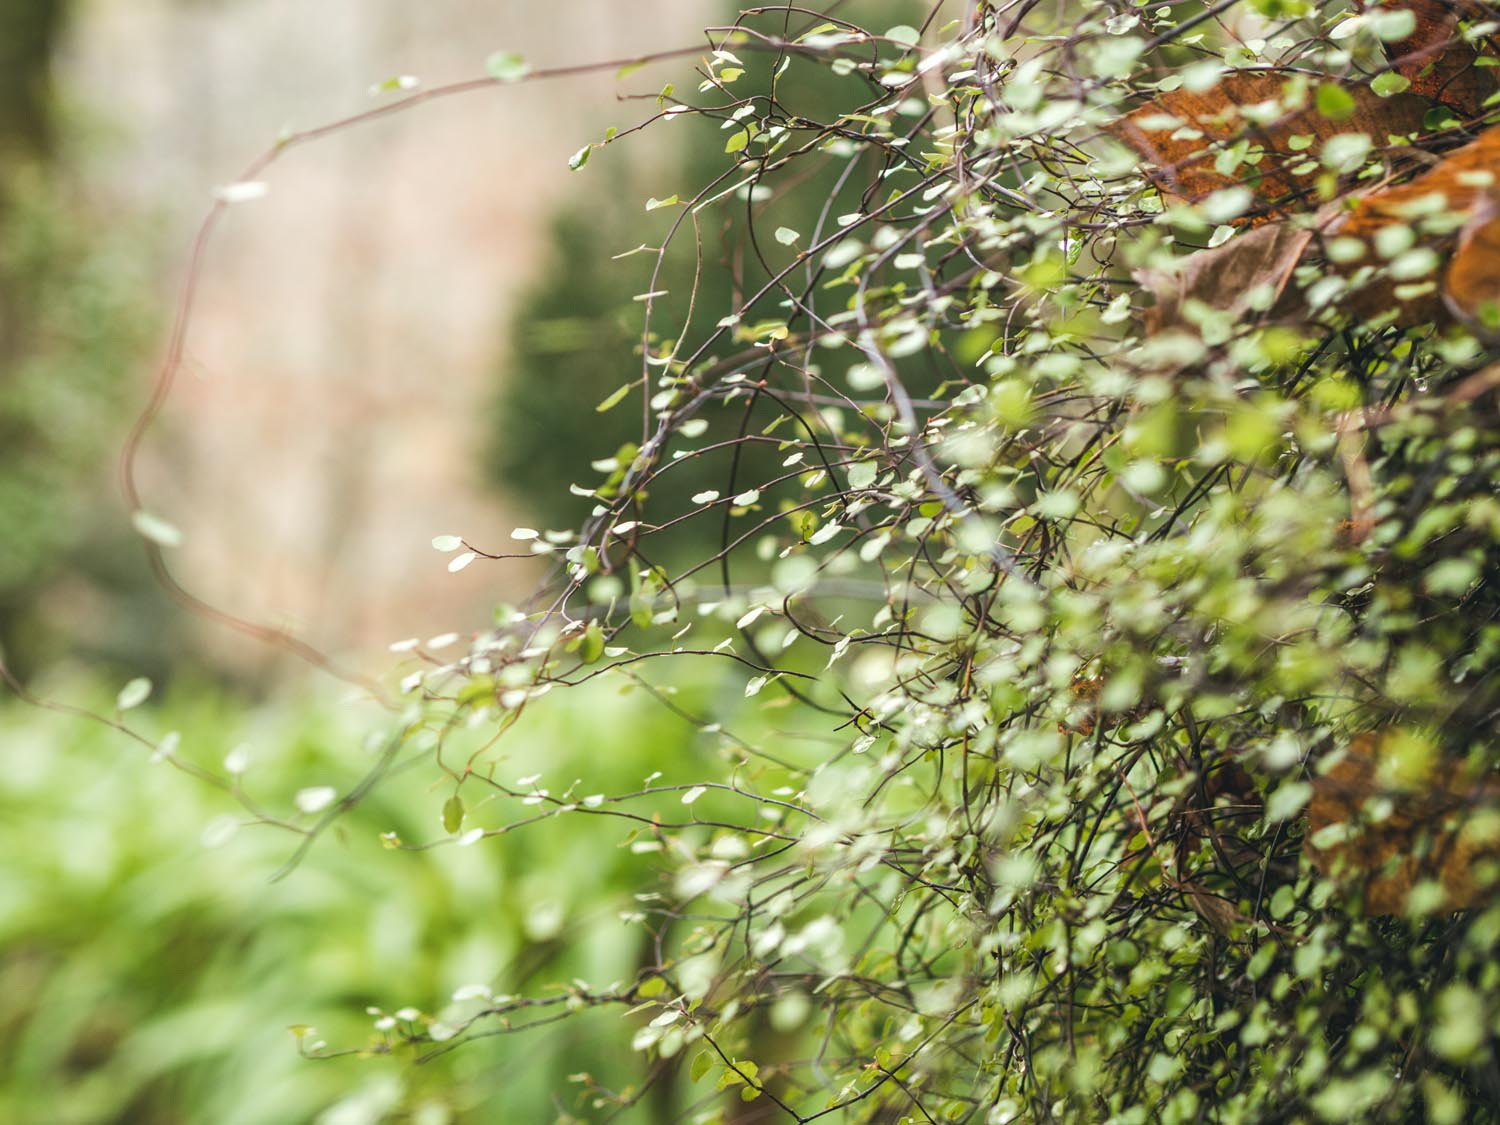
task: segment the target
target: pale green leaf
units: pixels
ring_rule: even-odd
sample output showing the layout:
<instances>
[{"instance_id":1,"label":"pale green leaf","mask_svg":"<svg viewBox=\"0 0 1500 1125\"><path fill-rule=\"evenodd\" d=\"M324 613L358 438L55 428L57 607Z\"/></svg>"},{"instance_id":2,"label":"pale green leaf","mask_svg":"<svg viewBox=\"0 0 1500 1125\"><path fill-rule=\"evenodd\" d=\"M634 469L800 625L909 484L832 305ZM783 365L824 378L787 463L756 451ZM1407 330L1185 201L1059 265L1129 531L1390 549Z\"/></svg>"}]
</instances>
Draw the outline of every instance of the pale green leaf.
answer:
<instances>
[{"instance_id":1,"label":"pale green leaf","mask_svg":"<svg viewBox=\"0 0 1500 1125\"><path fill-rule=\"evenodd\" d=\"M127 682L117 695L116 704L117 710L123 712L139 706L149 698L153 689L152 682L146 677L137 677Z\"/></svg>"},{"instance_id":2,"label":"pale green leaf","mask_svg":"<svg viewBox=\"0 0 1500 1125\"><path fill-rule=\"evenodd\" d=\"M496 51L486 58L486 71L493 78L501 82L516 82L525 77L530 71L530 67L518 53L507 51Z\"/></svg>"}]
</instances>

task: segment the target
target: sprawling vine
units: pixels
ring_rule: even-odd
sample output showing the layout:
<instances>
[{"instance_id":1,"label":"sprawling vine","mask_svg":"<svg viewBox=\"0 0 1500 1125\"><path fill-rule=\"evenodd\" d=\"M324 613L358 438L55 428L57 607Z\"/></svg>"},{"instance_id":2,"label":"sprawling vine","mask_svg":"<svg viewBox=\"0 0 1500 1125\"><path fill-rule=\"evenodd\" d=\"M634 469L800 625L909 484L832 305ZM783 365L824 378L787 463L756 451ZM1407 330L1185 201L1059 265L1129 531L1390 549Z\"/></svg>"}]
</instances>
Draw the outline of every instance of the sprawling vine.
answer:
<instances>
[{"instance_id":1,"label":"sprawling vine","mask_svg":"<svg viewBox=\"0 0 1500 1125\"><path fill-rule=\"evenodd\" d=\"M650 870L626 919L648 950L632 978L522 997L475 989L432 1016L379 1022L373 1049L431 1051L613 1005L627 1013L643 1082L614 1092L580 1074L584 1108L623 1111L651 1089L702 1081L695 1120L1010 1121L1476 1120L1500 1102L1496 764L1496 480L1494 195L1492 6L1421 1L1359 8L1286 0L1151 4L938 4L916 23L871 30L845 11L765 4L710 32L693 80L656 93L645 127L669 124L725 154L712 181L651 201L638 364L599 409L640 409L640 438L580 471L574 490L593 504L583 528L443 537L456 568L523 552L555 563L546 586L455 656L412 641L400 731L382 762L433 760L450 780L443 824L453 842L477 846L542 818L615 817ZM501 777L500 746L521 717L604 681L650 691L717 753L702 781L602 794ZM690 299L663 321L661 278L732 275L728 305ZM683 703L674 683L721 666L737 697ZM630 128L580 150L573 164L597 176ZM685 562L656 546L687 525L707 547ZM805 230L781 218L807 196L827 201ZM502 55L497 81L535 77Z\"/></svg>"}]
</instances>

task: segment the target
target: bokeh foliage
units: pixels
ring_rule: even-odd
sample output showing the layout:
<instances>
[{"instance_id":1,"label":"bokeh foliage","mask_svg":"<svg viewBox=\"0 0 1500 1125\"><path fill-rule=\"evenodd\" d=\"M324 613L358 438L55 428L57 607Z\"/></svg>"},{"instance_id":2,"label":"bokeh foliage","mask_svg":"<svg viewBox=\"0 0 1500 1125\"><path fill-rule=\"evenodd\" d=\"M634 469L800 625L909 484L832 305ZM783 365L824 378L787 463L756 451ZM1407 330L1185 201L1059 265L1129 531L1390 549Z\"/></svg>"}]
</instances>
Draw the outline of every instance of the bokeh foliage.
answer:
<instances>
[{"instance_id":1,"label":"bokeh foliage","mask_svg":"<svg viewBox=\"0 0 1500 1125\"><path fill-rule=\"evenodd\" d=\"M256 823L234 799L171 767L184 761L239 778L243 790L300 825L313 821L298 805L377 762L386 724L375 715L316 701L248 712L242 699L182 678L164 701L130 713L135 728L157 742L180 729L182 742L164 761L104 728L9 703L2 712L7 749L0 777L6 869L0 881L0 975L8 1000L0 1026L0 1116L9 1121L90 1122L354 1123L549 1120L570 1075L584 1071L605 1088L628 1088L635 1075L613 1017L568 1021L518 1040L503 1037L414 1066L386 1055L380 1044L423 1022L405 1006L457 993L454 1012L473 1010L477 995L548 990L576 977L627 977L649 952L617 917L653 879L645 858L618 845L614 824L542 826L507 840L504 852L446 842L427 852L390 851L395 839L440 840L445 793L406 767L349 813L291 874L274 883L295 838ZM635 784L662 765L662 747L682 741L683 723L643 695L596 690L587 708L526 723L507 746L507 771L582 771L615 788ZM363 1039L372 1019L389 1023L362 1058L312 1066L296 1047ZM47 687L80 701L96 694L85 682ZM486 824L491 810L477 806L468 824Z\"/></svg>"}]
</instances>

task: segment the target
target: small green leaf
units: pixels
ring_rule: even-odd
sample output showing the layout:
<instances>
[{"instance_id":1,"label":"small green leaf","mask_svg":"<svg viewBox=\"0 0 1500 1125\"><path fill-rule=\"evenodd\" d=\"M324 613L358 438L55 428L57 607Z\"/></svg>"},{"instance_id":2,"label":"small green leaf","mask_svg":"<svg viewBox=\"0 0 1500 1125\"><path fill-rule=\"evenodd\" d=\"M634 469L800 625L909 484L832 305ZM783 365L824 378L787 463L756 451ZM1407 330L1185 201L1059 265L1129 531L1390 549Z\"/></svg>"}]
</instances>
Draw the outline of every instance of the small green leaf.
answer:
<instances>
[{"instance_id":1,"label":"small green leaf","mask_svg":"<svg viewBox=\"0 0 1500 1125\"><path fill-rule=\"evenodd\" d=\"M690 1069L690 1075L692 1083L697 1083L707 1074L713 1063L714 1057L710 1052L704 1051L696 1056Z\"/></svg>"},{"instance_id":2,"label":"small green leaf","mask_svg":"<svg viewBox=\"0 0 1500 1125\"><path fill-rule=\"evenodd\" d=\"M432 538L432 547L439 552L450 553L459 549L463 544L462 537L454 535L439 535Z\"/></svg>"},{"instance_id":3,"label":"small green leaf","mask_svg":"<svg viewBox=\"0 0 1500 1125\"><path fill-rule=\"evenodd\" d=\"M1404 76L1393 71L1388 71L1377 76L1372 80L1370 86L1372 91L1380 97L1389 97L1407 90L1411 84L1410 80Z\"/></svg>"},{"instance_id":4,"label":"small green leaf","mask_svg":"<svg viewBox=\"0 0 1500 1125\"><path fill-rule=\"evenodd\" d=\"M1416 14L1411 8L1402 9L1393 5L1388 8L1372 8L1365 13L1366 22L1377 38L1386 43L1398 43L1411 37L1416 30Z\"/></svg>"},{"instance_id":5,"label":"small green leaf","mask_svg":"<svg viewBox=\"0 0 1500 1125\"><path fill-rule=\"evenodd\" d=\"M268 193L268 185L263 181L240 181L219 186L214 193L216 200L226 204L233 204L247 202L262 198Z\"/></svg>"},{"instance_id":6,"label":"small green leaf","mask_svg":"<svg viewBox=\"0 0 1500 1125\"><path fill-rule=\"evenodd\" d=\"M790 245L796 242L800 236L799 232L784 226L776 228L775 237L778 242L784 245Z\"/></svg>"},{"instance_id":7,"label":"small green leaf","mask_svg":"<svg viewBox=\"0 0 1500 1125\"><path fill-rule=\"evenodd\" d=\"M369 92L372 96L393 91L403 91L413 89L420 85L419 79L412 75L400 75L390 77L371 86Z\"/></svg>"},{"instance_id":8,"label":"small green leaf","mask_svg":"<svg viewBox=\"0 0 1500 1125\"><path fill-rule=\"evenodd\" d=\"M132 523L136 531L144 538L160 546L171 548L180 546L183 541L183 536L180 530L167 521L143 509L137 509L131 516Z\"/></svg>"},{"instance_id":9,"label":"small green leaf","mask_svg":"<svg viewBox=\"0 0 1500 1125\"><path fill-rule=\"evenodd\" d=\"M898 25L887 30L885 34L886 38L909 47L917 44L920 39L920 32L915 28L908 25Z\"/></svg>"},{"instance_id":10,"label":"small green leaf","mask_svg":"<svg viewBox=\"0 0 1500 1125\"><path fill-rule=\"evenodd\" d=\"M648 598L632 597L630 603L630 612L633 623L640 628L646 628L651 625L654 614L654 603Z\"/></svg>"},{"instance_id":11,"label":"small green leaf","mask_svg":"<svg viewBox=\"0 0 1500 1125\"><path fill-rule=\"evenodd\" d=\"M1339 84L1325 83L1318 87L1315 102L1317 110L1322 117L1334 121L1344 121L1352 117L1357 109L1357 105L1352 95Z\"/></svg>"},{"instance_id":12,"label":"small green leaf","mask_svg":"<svg viewBox=\"0 0 1500 1125\"><path fill-rule=\"evenodd\" d=\"M731 136L725 145L724 151L731 154L744 150L750 139L750 134L748 130L739 130Z\"/></svg>"},{"instance_id":13,"label":"small green leaf","mask_svg":"<svg viewBox=\"0 0 1500 1125\"><path fill-rule=\"evenodd\" d=\"M1352 173L1361 167L1372 149L1372 144L1369 137L1361 133L1341 133L1329 139L1324 146L1322 154L1322 162L1328 168L1338 174Z\"/></svg>"},{"instance_id":14,"label":"small green leaf","mask_svg":"<svg viewBox=\"0 0 1500 1125\"><path fill-rule=\"evenodd\" d=\"M743 1084L755 1078L758 1072L758 1066L753 1062L735 1060L721 1075L717 1087L722 1090L735 1085Z\"/></svg>"},{"instance_id":15,"label":"small green leaf","mask_svg":"<svg viewBox=\"0 0 1500 1125\"><path fill-rule=\"evenodd\" d=\"M594 145L588 144L576 151L569 160L568 167L573 171L579 171L587 164L592 152Z\"/></svg>"},{"instance_id":16,"label":"small green leaf","mask_svg":"<svg viewBox=\"0 0 1500 1125\"><path fill-rule=\"evenodd\" d=\"M629 382L613 392L595 407L596 412L601 413L607 412L624 400L631 390L634 384Z\"/></svg>"},{"instance_id":17,"label":"small green leaf","mask_svg":"<svg viewBox=\"0 0 1500 1125\"><path fill-rule=\"evenodd\" d=\"M1461 1063L1471 1061L1480 1051L1486 1043L1488 1018L1482 997L1467 985L1456 983L1449 985L1438 994L1428 1037L1431 1045L1437 1054L1451 1061Z\"/></svg>"},{"instance_id":18,"label":"small green leaf","mask_svg":"<svg viewBox=\"0 0 1500 1125\"><path fill-rule=\"evenodd\" d=\"M516 82L525 77L530 71L530 67L520 55L509 51L497 51L488 56L486 63L486 71L492 77L501 82Z\"/></svg>"},{"instance_id":19,"label":"small green leaf","mask_svg":"<svg viewBox=\"0 0 1500 1125\"><path fill-rule=\"evenodd\" d=\"M878 473L878 468L874 461L860 461L850 466L847 471L848 481L851 488L856 489L865 489L874 483Z\"/></svg>"},{"instance_id":20,"label":"small green leaf","mask_svg":"<svg viewBox=\"0 0 1500 1125\"><path fill-rule=\"evenodd\" d=\"M138 677L129 681L118 693L116 703L117 710L123 712L134 708L145 702L152 692L152 683L148 678Z\"/></svg>"},{"instance_id":21,"label":"small green leaf","mask_svg":"<svg viewBox=\"0 0 1500 1125\"><path fill-rule=\"evenodd\" d=\"M319 812L333 803L337 796L337 790L330 786L315 786L299 790L294 796L294 803L301 812L308 814Z\"/></svg>"},{"instance_id":22,"label":"small green leaf","mask_svg":"<svg viewBox=\"0 0 1500 1125\"><path fill-rule=\"evenodd\" d=\"M466 811L464 803L460 796L454 795L445 802L442 808L441 817L444 830L451 835L459 832L463 824Z\"/></svg>"},{"instance_id":23,"label":"small green leaf","mask_svg":"<svg viewBox=\"0 0 1500 1125\"><path fill-rule=\"evenodd\" d=\"M603 629L597 621L591 621L587 627L581 639L579 649L579 658L583 664L592 664L598 661L603 653L605 645L605 635Z\"/></svg>"},{"instance_id":24,"label":"small green leaf","mask_svg":"<svg viewBox=\"0 0 1500 1125\"><path fill-rule=\"evenodd\" d=\"M648 198L644 209L649 212L660 208L675 205L680 202L678 196L675 194L662 199L658 199L654 197Z\"/></svg>"}]
</instances>

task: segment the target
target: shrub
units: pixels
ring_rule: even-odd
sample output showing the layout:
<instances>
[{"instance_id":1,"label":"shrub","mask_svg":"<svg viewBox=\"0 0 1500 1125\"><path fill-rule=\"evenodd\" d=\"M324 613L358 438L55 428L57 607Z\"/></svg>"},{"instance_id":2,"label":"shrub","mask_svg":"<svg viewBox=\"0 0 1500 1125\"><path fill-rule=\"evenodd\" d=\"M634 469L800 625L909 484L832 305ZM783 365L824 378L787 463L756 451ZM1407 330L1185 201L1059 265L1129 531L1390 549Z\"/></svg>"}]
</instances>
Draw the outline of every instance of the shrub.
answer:
<instances>
[{"instance_id":1,"label":"shrub","mask_svg":"<svg viewBox=\"0 0 1500 1125\"><path fill-rule=\"evenodd\" d=\"M1480 1120L1500 1099L1496 759L1496 420L1493 93L1489 10L1412 1L1367 9L1261 0L1203 8L969 4L955 20L868 30L831 15L759 8L712 34L696 97L666 102L660 115L715 124L723 173L674 202L667 246L727 212L744 217L735 309L664 326L652 317L642 375L619 389L644 409L636 447L580 486L594 507L580 532L519 533L558 565L535 609L509 610L457 660L419 650L404 737L443 741L464 727L503 737L520 716L599 679L644 686L697 725L728 766L695 782L621 790L501 773L490 750L436 757L451 778L446 830L476 844L538 818L623 817L632 851L659 859L661 876L626 916L652 953L635 974L438 1012L404 1039L419 1051L575 1010L617 1007L628 1015L643 1082L619 1092L580 1074L580 1110L628 1108L647 1090L699 1082L698 1120L1013 1121ZM737 700L689 707L669 694L675 670L716 664L738 676ZM718 539L687 564L664 564L653 544L688 521L711 523ZM796 92L818 70L841 79L847 98L817 117ZM804 230L779 218L802 193L830 202ZM742 472L749 444L775 449L771 471ZM742 426L729 446L704 444L711 418Z\"/></svg>"}]
</instances>

